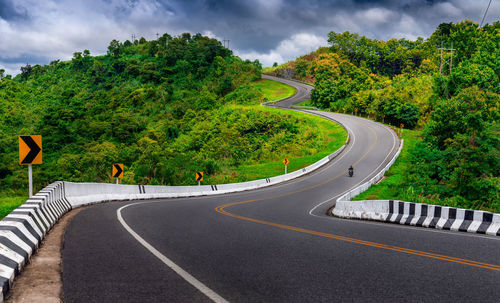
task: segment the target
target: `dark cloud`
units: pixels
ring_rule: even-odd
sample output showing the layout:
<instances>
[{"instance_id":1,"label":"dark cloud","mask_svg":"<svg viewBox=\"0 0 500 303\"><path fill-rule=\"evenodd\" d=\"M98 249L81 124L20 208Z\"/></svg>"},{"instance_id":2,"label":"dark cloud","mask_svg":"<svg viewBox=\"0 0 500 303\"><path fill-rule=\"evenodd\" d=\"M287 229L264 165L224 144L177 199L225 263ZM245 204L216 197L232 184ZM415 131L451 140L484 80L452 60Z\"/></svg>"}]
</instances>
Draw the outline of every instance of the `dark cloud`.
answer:
<instances>
[{"instance_id":1,"label":"dark cloud","mask_svg":"<svg viewBox=\"0 0 500 303\"><path fill-rule=\"evenodd\" d=\"M43 61L30 63L45 63L58 58L65 60L71 58L73 52L89 48L93 54L103 54L111 39L126 40L133 34L150 39L156 38L156 33L176 35L186 32L207 34L220 39L229 39L231 48L238 54L249 59L258 58L266 64L285 61L306 53L322 45L326 45L327 34L331 31L341 32L345 31L356 32L369 37L378 39L403 38L414 39L419 36L428 37L441 22L457 22L464 19L481 20L489 0L336 0L114 0L46 0L37 2L32 0L0 0L0 55L0 67L15 64L11 61L17 59L24 66L27 57ZM485 21L491 23L500 17L500 3L494 0Z\"/></svg>"},{"instance_id":2,"label":"dark cloud","mask_svg":"<svg viewBox=\"0 0 500 303\"><path fill-rule=\"evenodd\" d=\"M22 7L17 7L15 6L13 1L7 0L2 0L0 3L0 19L2 19L8 21L27 20L28 18L27 10Z\"/></svg>"}]
</instances>

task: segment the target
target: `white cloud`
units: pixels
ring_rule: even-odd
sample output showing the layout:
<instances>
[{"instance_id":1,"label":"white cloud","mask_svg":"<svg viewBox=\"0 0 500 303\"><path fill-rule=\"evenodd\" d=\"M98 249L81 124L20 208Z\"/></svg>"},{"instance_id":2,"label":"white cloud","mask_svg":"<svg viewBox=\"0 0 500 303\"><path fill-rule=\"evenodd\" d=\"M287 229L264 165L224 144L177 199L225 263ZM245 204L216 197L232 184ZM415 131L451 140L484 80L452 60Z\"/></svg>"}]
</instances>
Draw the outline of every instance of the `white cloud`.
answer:
<instances>
[{"instance_id":1,"label":"white cloud","mask_svg":"<svg viewBox=\"0 0 500 303\"><path fill-rule=\"evenodd\" d=\"M448 2L443 2L445 3L440 3L436 4L436 11L440 13L442 16L449 17L458 17L462 15L464 15L463 14L462 10L454 6L452 3Z\"/></svg>"},{"instance_id":2,"label":"white cloud","mask_svg":"<svg viewBox=\"0 0 500 303\"><path fill-rule=\"evenodd\" d=\"M7 63L0 63L0 69L4 69L5 71L4 75L12 75L12 76L16 75L20 73L20 67L21 65L17 63L11 63L13 64Z\"/></svg>"},{"instance_id":3,"label":"white cloud","mask_svg":"<svg viewBox=\"0 0 500 303\"><path fill-rule=\"evenodd\" d=\"M235 50L235 54L245 59L253 60L257 59L265 66L270 66L275 62L281 64L287 61L293 60L298 57L306 54L322 46L326 46L327 42L325 38L320 37L313 34L306 33L294 34L290 39L284 40L274 49L267 53L258 53L254 51L246 52L242 52Z\"/></svg>"},{"instance_id":4,"label":"white cloud","mask_svg":"<svg viewBox=\"0 0 500 303\"><path fill-rule=\"evenodd\" d=\"M8 22L0 18L0 58L6 59L10 62L18 58L17 68L13 69L13 64L0 62L1 67L15 74L19 73L19 68L27 63L34 64L43 62L32 62L41 60L47 63L56 59L69 60L74 52L89 49L93 55L105 54L111 40L116 39L123 41L131 39L131 35L135 34L137 38L144 36L149 39L156 38L155 34L166 32L166 17L172 17L174 13L162 9L156 0L141 0L134 2L123 0L115 0L107 1L91 0L87 1L81 0L64 2L20 0L15 4L29 9L30 19L25 22ZM118 14L125 14L124 18Z\"/></svg>"},{"instance_id":5,"label":"white cloud","mask_svg":"<svg viewBox=\"0 0 500 303\"><path fill-rule=\"evenodd\" d=\"M423 35L422 30L417 21L412 17L408 15L403 14L395 27L396 30L393 35L394 38L404 38L408 40L416 40L418 37Z\"/></svg>"},{"instance_id":6,"label":"white cloud","mask_svg":"<svg viewBox=\"0 0 500 303\"><path fill-rule=\"evenodd\" d=\"M359 22L367 26L377 26L381 24L390 23L395 14L394 12L384 8L372 8L367 10L358 12L354 14L354 18Z\"/></svg>"}]
</instances>

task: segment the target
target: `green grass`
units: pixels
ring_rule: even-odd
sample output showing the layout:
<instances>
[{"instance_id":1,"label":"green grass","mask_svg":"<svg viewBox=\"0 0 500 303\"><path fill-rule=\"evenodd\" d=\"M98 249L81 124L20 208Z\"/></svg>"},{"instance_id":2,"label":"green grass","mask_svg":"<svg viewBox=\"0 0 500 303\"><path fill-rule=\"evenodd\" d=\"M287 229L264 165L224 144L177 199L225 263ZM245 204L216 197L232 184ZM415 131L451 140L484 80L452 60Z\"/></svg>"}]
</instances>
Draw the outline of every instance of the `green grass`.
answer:
<instances>
[{"instance_id":1,"label":"green grass","mask_svg":"<svg viewBox=\"0 0 500 303\"><path fill-rule=\"evenodd\" d=\"M235 169L234 167L225 167L218 176L213 176L213 180L222 181L221 183L249 181L271 177L284 174L284 165L282 162L284 158L288 158L290 162L287 167L288 173L301 169L318 161L340 148L345 142L347 138L347 134L343 127L333 122L320 117L304 113L284 110L259 106L239 106L237 107L263 112L277 112L299 118L305 120L300 126L302 132L313 132L317 135L314 142L307 142L309 144L318 146L312 151L304 146L298 146L291 148L284 146L283 151L277 151L273 154L272 159L263 163L244 163Z\"/></svg>"},{"instance_id":2,"label":"green grass","mask_svg":"<svg viewBox=\"0 0 500 303\"><path fill-rule=\"evenodd\" d=\"M311 99L309 99L307 100L302 102L295 105L296 106L308 106L313 107L313 105L311 101Z\"/></svg>"},{"instance_id":3,"label":"green grass","mask_svg":"<svg viewBox=\"0 0 500 303\"><path fill-rule=\"evenodd\" d=\"M11 194L5 193L0 193L0 219L3 218L11 212L16 208L25 202L28 198L28 196L16 196Z\"/></svg>"},{"instance_id":4,"label":"green grass","mask_svg":"<svg viewBox=\"0 0 500 303\"><path fill-rule=\"evenodd\" d=\"M263 73L268 73L272 72L276 69L278 68L276 67L263 67L262 72Z\"/></svg>"},{"instance_id":5,"label":"green grass","mask_svg":"<svg viewBox=\"0 0 500 303\"><path fill-rule=\"evenodd\" d=\"M251 87L252 86L258 89L263 93L263 97L264 101L271 101L278 100L292 96L296 93L296 89L292 86L275 81L270 80L266 79L261 79L251 83Z\"/></svg>"},{"instance_id":6,"label":"green grass","mask_svg":"<svg viewBox=\"0 0 500 303\"><path fill-rule=\"evenodd\" d=\"M408 156L409 150L413 149L418 141L420 141L421 131L409 130L404 129L402 137L404 140L404 146L397 160L385 174L386 179L385 179L377 185L373 185L366 191L355 197L353 200L382 200L397 199L404 200L399 190L405 186L403 176L409 164Z\"/></svg>"}]
</instances>

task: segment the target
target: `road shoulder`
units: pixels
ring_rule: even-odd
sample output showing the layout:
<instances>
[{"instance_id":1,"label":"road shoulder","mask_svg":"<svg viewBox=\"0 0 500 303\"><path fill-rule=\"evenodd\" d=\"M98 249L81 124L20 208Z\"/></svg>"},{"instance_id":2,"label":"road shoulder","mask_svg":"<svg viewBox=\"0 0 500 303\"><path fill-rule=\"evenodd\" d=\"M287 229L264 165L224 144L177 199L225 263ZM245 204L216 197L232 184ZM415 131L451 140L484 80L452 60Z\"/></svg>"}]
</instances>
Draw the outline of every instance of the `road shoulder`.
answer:
<instances>
[{"instance_id":1,"label":"road shoulder","mask_svg":"<svg viewBox=\"0 0 500 303\"><path fill-rule=\"evenodd\" d=\"M35 302L41 303L58 302L63 302L62 271L61 251L64 246L64 234L67 226L71 221L84 207L73 210L65 214L50 231L42 242L36 253L31 259L29 263L16 278L5 300L6 303Z\"/></svg>"}]
</instances>

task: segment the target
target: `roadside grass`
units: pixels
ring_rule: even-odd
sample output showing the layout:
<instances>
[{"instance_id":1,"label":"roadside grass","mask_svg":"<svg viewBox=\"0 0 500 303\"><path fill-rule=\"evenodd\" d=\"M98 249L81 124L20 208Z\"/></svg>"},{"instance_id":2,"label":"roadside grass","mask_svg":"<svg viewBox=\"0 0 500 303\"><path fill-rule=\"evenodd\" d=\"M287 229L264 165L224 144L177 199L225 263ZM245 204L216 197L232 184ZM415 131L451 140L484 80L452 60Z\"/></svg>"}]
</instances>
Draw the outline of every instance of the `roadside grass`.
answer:
<instances>
[{"instance_id":1,"label":"roadside grass","mask_svg":"<svg viewBox=\"0 0 500 303\"><path fill-rule=\"evenodd\" d=\"M309 99L307 100L302 102L295 105L293 106L308 106L312 107L313 105L311 101L311 99Z\"/></svg>"},{"instance_id":2,"label":"roadside grass","mask_svg":"<svg viewBox=\"0 0 500 303\"><path fill-rule=\"evenodd\" d=\"M260 79L253 82L250 85L260 90L263 94L263 101L271 101L278 100L292 96L296 93L296 89L294 87L279 82L266 79Z\"/></svg>"},{"instance_id":3,"label":"roadside grass","mask_svg":"<svg viewBox=\"0 0 500 303\"><path fill-rule=\"evenodd\" d=\"M397 160L385 174L384 180L376 185L372 185L368 190L353 198L353 200L385 200L396 199L403 200L406 198L403 191L408 185L404 183L403 176L408 166L410 165L409 160L409 150L412 150L420 139L422 132L417 130L408 130L404 129L402 137L404 140L404 146Z\"/></svg>"},{"instance_id":4,"label":"roadside grass","mask_svg":"<svg viewBox=\"0 0 500 303\"><path fill-rule=\"evenodd\" d=\"M1 192L0 195L0 219L3 218L10 213L16 208L25 202L28 198L28 196L20 196L18 192L17 196L15 193Z\"/></svg>"},{"instance_id":5,"label":"roadside grass","mask_svg":"<svg viewBox=\"0 0 500 303\"><path fill-rule=\"evenodd\" d=\"M272 66L270 67L263 67L262 72L263 73L268 73L272 72L278 68L276 67L272 67Z\"/></svg>"}]
</instances>

